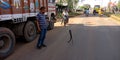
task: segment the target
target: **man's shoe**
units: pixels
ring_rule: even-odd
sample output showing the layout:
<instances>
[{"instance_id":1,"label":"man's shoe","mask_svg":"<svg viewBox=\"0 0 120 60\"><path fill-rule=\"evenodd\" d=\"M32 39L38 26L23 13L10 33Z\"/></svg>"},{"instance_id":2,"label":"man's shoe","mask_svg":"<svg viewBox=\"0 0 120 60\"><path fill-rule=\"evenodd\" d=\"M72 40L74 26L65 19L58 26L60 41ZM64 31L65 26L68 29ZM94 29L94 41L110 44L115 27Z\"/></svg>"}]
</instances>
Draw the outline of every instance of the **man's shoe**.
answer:
<instances>
[{"instance_id":1,"label":"man's shoe","mask_svg":"<svg viewBox=\"0 0 120 60\"><path fill-rule=\"evenodd\" d=\"M43 47L48 47L44 44L42 44Z\"/></svg>"},{"instance_id":2,"label":"man's shoe","mask_svg":"<svg viewBox=\"0 0 120 60\"><path fill-rule=\"evenodd\" d=\"M38 49L41 49L43 47L41 46L37 46Z\"/></svg>"}]
</instances>

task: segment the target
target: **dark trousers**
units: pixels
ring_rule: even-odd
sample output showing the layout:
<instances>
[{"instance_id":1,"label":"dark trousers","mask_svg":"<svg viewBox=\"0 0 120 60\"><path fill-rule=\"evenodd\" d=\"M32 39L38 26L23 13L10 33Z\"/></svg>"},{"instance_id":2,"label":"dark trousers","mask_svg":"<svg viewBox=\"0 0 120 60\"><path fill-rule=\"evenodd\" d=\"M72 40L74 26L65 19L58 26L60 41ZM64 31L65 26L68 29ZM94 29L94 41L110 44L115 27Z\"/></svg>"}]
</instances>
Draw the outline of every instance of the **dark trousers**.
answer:
<instances>
[{"instance_id":1,"label":"dark trousers","mask_svg":"<svg viewBox=\"0 0 120 60\"><path fill-rule=\"evenodd\" d=\"M47 31L47 29L41 29L40 35L39 38L37 45L37 47L43 45L46 35Z\"/></svg>"},{"instance_id":2,"label":"dark trousers","mask_svg":"<svg viewBox=\"0 0 120 60\"><path fill-rule=\"evenodd\" d=\"M61 25L64 21L64 24L68 23L69 19L69 17L67 16L63 16L63 18L61 22Z\"/></svg>"}]
</instances>

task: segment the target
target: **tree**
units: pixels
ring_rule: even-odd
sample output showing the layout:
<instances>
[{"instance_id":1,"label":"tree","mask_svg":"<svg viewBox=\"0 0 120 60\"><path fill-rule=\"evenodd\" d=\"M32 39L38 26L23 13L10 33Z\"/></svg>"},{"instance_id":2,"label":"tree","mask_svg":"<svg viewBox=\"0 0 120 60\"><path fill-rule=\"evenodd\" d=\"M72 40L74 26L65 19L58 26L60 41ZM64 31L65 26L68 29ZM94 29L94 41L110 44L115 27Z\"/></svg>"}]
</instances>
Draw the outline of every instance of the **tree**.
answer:
<instances>
[{"instance_id":1,"label":"tree","mask_svg":"<svg viewBox=\"0 0 120 60\"><path fill-rule=\"evenodd\" d=\"M72 10L74 9L79 1L80 0L67 0L68 6L69 9Z\"/></svg>"},{"instance_id":2,"label":"tree","mask_svg":"<svg viewBox=\"0 0 120 60\"><path fill-rule=\"evenodd\" d=\"M74 8L73 7L73 3L72 0L67 0L69 10L70 9Z\"/></svg>"},{"instance_id":3,"label":"tree","mask_svg":"<svg viewBox=\"0 0 120 60\"><path fill-rule=\"evenodd\" d=\"M76 5L79 1L80 0L74 0L75 2Z\"/></svg>"},{"instance_id":4,"label":"tree","mask_svg":"<svg viewBox=\"0 0 120 60\"><path fill-rule=\"evenodd\" d=\"M68 8L71 10L73 10L76 6L79 1L80 0L59 0L58 4L62 5L63 3L67 3L68 4Z\"/></svg>"},{"instance_id":5,"label":"tree","mask_svg":"<svg viewBox=\"0 0 120 60\"><path fill-rule=\"evenodd\" d=\"M117 5L120 10L120 0L119 0Z\"/></svg>"},{"instance_id":6,"label":"tree","mask_svg":"<svg viewBox=\"0 0 120 60\"><path fill-rule=\"evenodd\" d=\"M80 0L72 0L74 1L73 6L76 7L79 1Z\"/></svg>"},{"instance_id":7,"label":"tree","mask_svg":"<svg viewBox=\"0 0 120 60\"><path fill-rule=\"evenodd\" d=\"M57 4L62 5L64 5L62 4L66 2L67 4L67 1L65 0L59 0L57 2Z\"/></svg>"}]
</instances>

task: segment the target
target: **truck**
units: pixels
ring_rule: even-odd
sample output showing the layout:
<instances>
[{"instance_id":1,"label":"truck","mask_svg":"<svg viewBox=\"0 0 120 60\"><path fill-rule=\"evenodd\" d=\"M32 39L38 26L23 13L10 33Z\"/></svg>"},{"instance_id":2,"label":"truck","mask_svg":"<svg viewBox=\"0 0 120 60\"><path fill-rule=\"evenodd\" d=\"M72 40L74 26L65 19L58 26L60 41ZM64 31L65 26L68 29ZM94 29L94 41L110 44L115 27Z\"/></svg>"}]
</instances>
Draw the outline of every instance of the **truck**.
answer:
<instances>
[{"instance_id":1,"label":"truck","mask_svg":"<svg viewBox=\"0 0 120 60\"><path fill-rule=\"evenodd\" d=\"M55 0L0 0L0 59L3 58L4 58L10 55L14 50L14 49L16 42L16 38L21 37L23 37L26 42L30 42L34 40L35 40L36 36L37 36L37 32L38 28L37 29L37 25L36 21L37 23L36 15L38 14L39 10L39 8L43 6L46 7L46 15L48 18L48 25L52 25L50 24L52 23L50 18L52 17L51 14L56 14L56 7ZM49 28L53 27L54 26L50 26Z\"/></svg>"}]
</instances>

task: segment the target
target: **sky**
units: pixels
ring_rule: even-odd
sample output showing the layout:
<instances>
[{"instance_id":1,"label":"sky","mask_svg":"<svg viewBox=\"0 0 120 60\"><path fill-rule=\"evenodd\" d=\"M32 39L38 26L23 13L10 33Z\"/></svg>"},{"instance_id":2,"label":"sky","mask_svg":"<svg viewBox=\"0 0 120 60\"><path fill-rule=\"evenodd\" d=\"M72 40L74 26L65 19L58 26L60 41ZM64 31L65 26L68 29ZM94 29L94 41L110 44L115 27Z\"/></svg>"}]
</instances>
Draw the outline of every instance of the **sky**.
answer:
<instances>
[{"instance_id":1,"label":"sky","mask_svg":"<svg viewBox=\"0 0 120 60\"><path fill-rule=\"evenodd\" d=\"M92 8L93 7L95 6L93 5L101 5L102 7L106 7L108 4L109 0L85 0L81 2L81 0L80 1L78 4L78 6L85 4L90 4ZM117 1L119 0L110 0L113 2Z\"/></svg>"}]
</instances>

